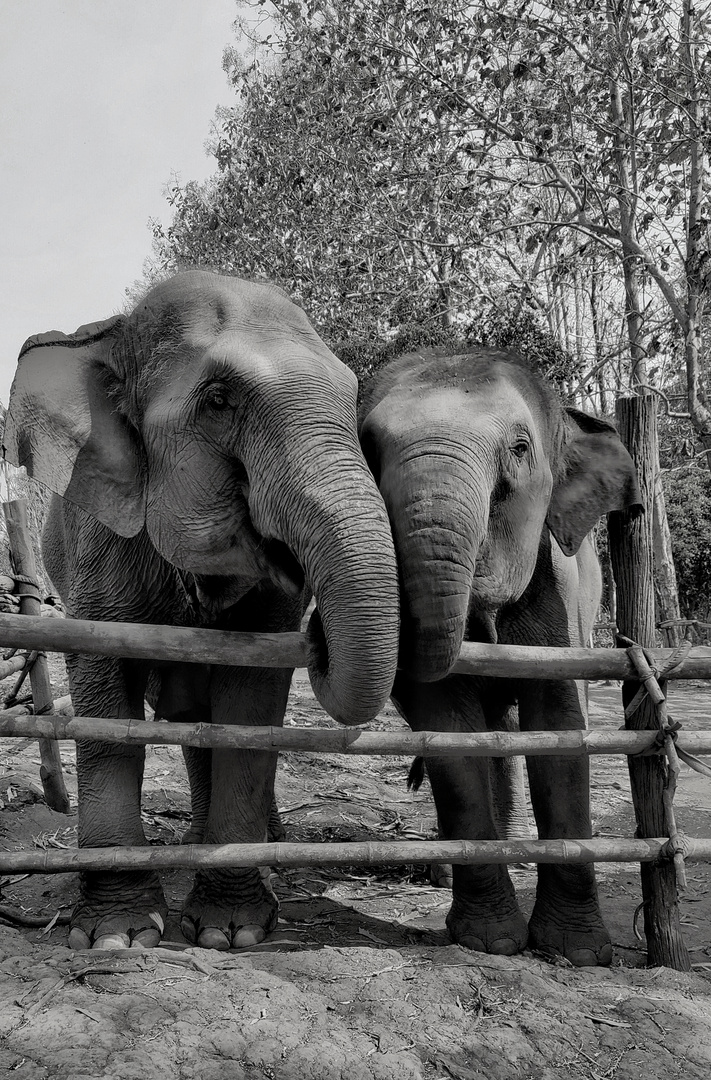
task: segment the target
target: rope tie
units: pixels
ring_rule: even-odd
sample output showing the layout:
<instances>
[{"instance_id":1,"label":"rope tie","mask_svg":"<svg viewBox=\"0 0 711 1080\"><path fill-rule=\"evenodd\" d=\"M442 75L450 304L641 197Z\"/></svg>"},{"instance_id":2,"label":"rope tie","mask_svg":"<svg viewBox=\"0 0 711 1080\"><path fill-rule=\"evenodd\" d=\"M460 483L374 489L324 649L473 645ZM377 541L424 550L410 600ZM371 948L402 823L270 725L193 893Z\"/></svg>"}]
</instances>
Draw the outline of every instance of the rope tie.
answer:
<instances>
[{"instance_id":1,"label":"rope tie","mask_svg":"<svg viewBox=\"0 0 711 1080\"><path fill-rule=\"evenodd\" d=\"M16 583L29 585L35 588L39 591L39 584L34 578L14 572L11 576L12 576Z\"/></svg>"},{"instance_id":2,"label":"rope tie","mask_svg":"<svg viewBox=\"0 0 711 1080\"><path fill-rule=\"evenodd\" d=\"M680 833L677 828L673 802L680 770L679 761L691 757L676 747L677 733L682 725L671 720L668 713L666 697L659 683L672 671L682 664L691 646L691 642L686 641L673 652L659 672L653 669L649 656L640 645L619 634L620 641L625 644L628 656L642 685L625 710L625 720L629 719L637 710L645 698L649 697L654 705L658 726L654 744L644 754L655 754L663 750L666 754L668 767L662 797L666 832L669 838L662 851L663 857L673 859L678 889L684 890L687 884L684 860L691 850L689 840ZM699 771L711 772L705 765Z\"/></svg>"}]
</instances>

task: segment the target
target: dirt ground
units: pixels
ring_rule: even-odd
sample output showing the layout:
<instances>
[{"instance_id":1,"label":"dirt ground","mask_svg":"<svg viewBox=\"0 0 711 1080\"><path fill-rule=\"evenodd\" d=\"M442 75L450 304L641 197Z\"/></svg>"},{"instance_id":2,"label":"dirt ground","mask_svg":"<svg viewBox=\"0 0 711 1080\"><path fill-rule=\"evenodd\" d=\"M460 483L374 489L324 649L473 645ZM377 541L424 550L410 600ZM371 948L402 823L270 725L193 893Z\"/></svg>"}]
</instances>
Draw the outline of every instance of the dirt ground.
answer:
<instances>
[{"instance_id":1,"label":"dirt ground","mask_svg":"<svg viewBox=\"0 0 711 1080\"><path fill-rule=\"evenodd\" d=\"M171 911L164 946L152 952L74 953L67 948L67 927L57 924L43 930L0 925L0 1073L22 1080L90 1078L199 1080L420 1080L535 1078L541 1080L707 1079L711 1068L711 867L689 864L689 888L680 905L694 969L692 974L645 968L645 944L634 936L633 917L641 898L637 865L599 866L601 904L616 952L611 969L578 970L527 954L514 958L486 957L449 944L444 927L449 895L429 885L424 866L289 870L273 877L282 913L272 940L247 952L219 953L185 947L177 922L188 879L180 870L163 875ZM409 759L284 754L278 770L277 797L289 840L351 840L435 837L434 810L426 784L416 796L405 789ZM37 745L30 740L0 739L0 849L75 845L77 820L50 812L42 802ZM175 844L188 821L188 789L179 749L148 747L143 806L146 834L152 844ZM601 836L633 835L633 815L625 760L596 756L591 767L594 831ZM1 904L25 915L66 916L76 896L76 877L60 875L0 879ZM676 803L680 827L690 835L711 836L711 782L685 768ZM688 728L709 728L711 688L675 683L670 690L670 712ZM296 674L286 722L321 727L330 723L313 698L303 673ZM612 729L622 726L619 686L592 686L591 726ZM535 872L518 868L512 871L524 911L532 909ZM73 745L61 744L68 788L77 792ZM51 658L56 696L67 691L61 658ZM387 708L375 725L384 730L403 723Z\"/></svg>"}]
</instances>

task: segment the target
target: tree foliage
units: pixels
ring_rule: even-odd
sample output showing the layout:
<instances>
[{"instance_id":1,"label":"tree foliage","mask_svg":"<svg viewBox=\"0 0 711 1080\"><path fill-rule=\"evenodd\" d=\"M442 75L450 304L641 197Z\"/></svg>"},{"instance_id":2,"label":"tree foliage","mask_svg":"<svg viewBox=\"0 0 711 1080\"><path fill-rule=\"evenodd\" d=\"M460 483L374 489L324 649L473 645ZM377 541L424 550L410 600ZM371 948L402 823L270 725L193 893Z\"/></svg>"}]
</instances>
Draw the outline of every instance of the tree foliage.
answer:
<instances>
[{"instance_id":1,"label":"tree foliage","mask_svg":"<svg viewBox=\"0 0 711 1080\"><path fill-rule=\"evenodd\" d=\"M711 493L706 470L691 462L664 474L664 485L669 523L672 536L672 546L678 581L680 608L684 618L711 622Z\"/></svg>"}]
</instances>

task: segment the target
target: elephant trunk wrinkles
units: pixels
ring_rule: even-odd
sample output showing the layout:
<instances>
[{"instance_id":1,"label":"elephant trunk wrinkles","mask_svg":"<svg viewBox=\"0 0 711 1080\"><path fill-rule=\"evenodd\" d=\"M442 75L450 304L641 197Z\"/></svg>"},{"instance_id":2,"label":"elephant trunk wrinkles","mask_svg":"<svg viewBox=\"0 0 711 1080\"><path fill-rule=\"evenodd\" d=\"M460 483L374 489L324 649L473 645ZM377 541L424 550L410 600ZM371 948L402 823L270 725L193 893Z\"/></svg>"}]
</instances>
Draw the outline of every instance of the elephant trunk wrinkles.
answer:
<instances>
[{"instance_id":1,"label":"elephant trunk wrinkles","mask_svg":"<svg viewBox=\"0 0 711 1080\"><path fill-rule=\"evenodd\" d=\"M474 464L440 451L436 454L410 455L409 460L383 472L381 486L392 522L400 569L402 618L400 663L410 677L422 682L436 681L447 675L458 657L467 626L472 586L478 553L486 536L491 483L486 463Z\"/></svg>"},{"instance_id":2,"label":"elephant trunk wrinkles","mask_svg":"<svg viewBox=\"0 0 711 1080\"><path fill-rule=\"evenodd\" d=\"M332 717L345 724L365 723L375 717L389 697L398 664L399 604L396 560L389 522L380 494L355 446L334 451L297 486L287 477L277 480L264 502L255 494L253 510L257 527L287 545L301 565L318 604L307 629L309 675L316 697Z\"/></svg>"}]
</instances>

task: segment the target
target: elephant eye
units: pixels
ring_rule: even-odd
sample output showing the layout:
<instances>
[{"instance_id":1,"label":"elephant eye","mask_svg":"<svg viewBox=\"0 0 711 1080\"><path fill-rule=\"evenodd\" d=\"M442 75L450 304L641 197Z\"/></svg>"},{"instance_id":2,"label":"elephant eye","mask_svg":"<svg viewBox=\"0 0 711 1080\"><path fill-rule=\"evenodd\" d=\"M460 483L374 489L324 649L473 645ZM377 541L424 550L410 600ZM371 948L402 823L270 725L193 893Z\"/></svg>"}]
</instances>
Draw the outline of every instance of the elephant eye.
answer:
<instances>
[{"instance_id":1,"label":"elephant eye","mask_svg":"<svg viewBox=\"0 0 711 1080\"><path fill-rule=\"evenodd\" d=\"M530 446L529 441L524 438L519 438L510 448L512 453L518 460L522 460L528 453Z\"/></svg>"},{"instance_id":2,"label":"elephant eye","mask_svg":"<svg viewBox=\"0 0 711 1080\"><path fill-rule=\"evenodd\" d=\"M209 388L206 394L206 403L213 411L222 411L229 407L229 397L227 389L224 387L216 385Z\"/></svg>"}]
</instances>

